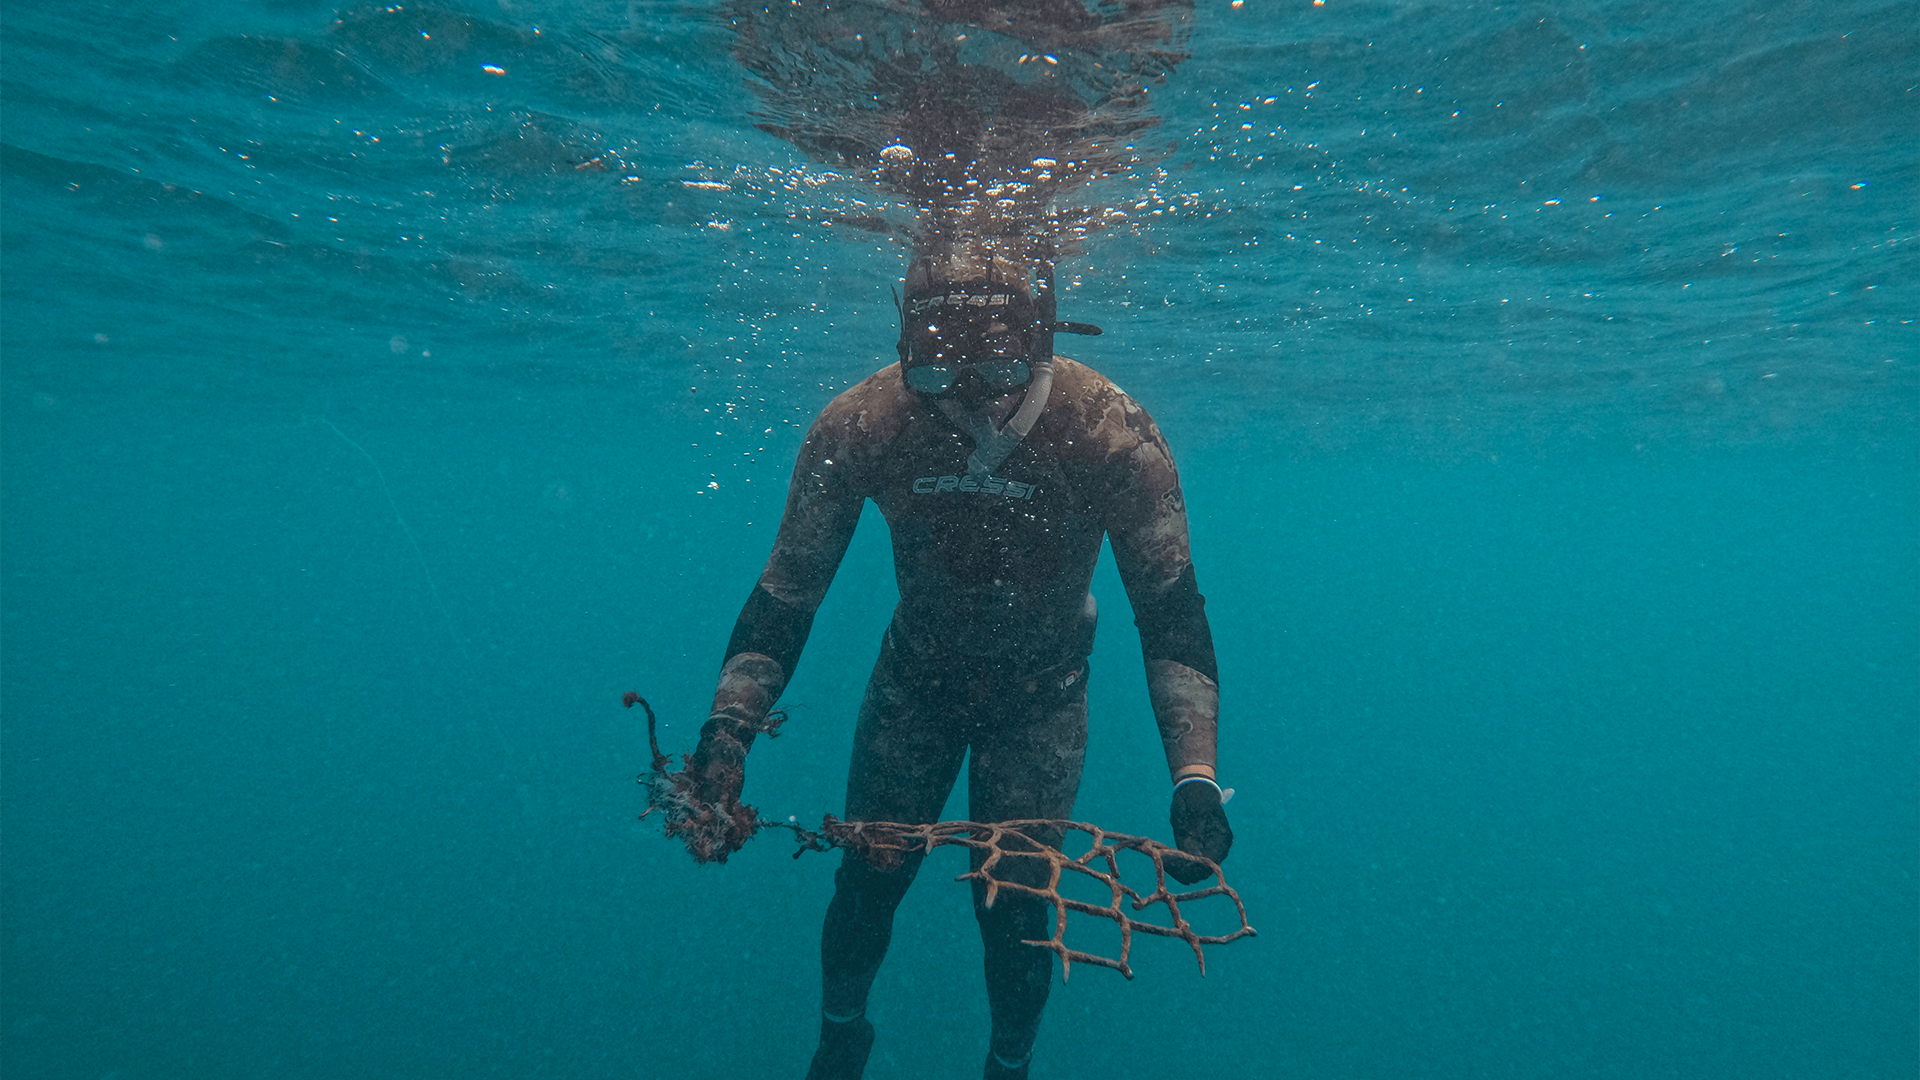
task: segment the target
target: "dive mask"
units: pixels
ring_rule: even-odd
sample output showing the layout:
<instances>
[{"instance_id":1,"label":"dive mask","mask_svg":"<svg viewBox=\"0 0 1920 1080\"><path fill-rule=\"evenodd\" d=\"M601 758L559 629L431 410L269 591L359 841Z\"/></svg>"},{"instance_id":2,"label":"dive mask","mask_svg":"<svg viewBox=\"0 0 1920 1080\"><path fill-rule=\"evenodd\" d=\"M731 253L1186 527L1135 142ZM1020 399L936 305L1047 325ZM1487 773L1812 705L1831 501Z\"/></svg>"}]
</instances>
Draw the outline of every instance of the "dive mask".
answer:
<instances>
[{"instance_id":1,"label":"dive mask","mask_svg":"<svg viewBox=\"0 0 1920 1080\"><path fill-rule=\"evenodd\" d=\"M903 376L908 386L918 392L935 396L951 392L969 368L992 394L1004 393L1027 385L1032 380L1031 355L1036 321L1032 300L1020 293L987 290L976 286L977 292L958 288L938 295L907 298L903 312L906 331L902 359Z\"/></svg>"}]
</instances>

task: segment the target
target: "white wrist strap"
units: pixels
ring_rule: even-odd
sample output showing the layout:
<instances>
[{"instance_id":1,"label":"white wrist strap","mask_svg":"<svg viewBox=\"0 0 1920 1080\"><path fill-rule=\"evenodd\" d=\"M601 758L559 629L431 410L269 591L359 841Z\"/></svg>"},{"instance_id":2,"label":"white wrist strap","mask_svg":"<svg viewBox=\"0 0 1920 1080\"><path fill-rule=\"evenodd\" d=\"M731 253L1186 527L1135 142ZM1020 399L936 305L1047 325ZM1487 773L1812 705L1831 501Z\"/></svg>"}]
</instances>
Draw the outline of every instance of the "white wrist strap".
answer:
<instances>
[{"instance_id":1,"label":"white wrist strap","mask_svg":"<svg viewBox=\"0 0 1920 1080\"><path fill-rule=\"evenodd\" d=\"M1214 787L1217 792L1224 794L1223 790L1216 781L1203 775L1196 774L1184 778L1174 784L1174 791L1187 784L1195 782L1202 782Z\"/></svg>"}]
</instances>

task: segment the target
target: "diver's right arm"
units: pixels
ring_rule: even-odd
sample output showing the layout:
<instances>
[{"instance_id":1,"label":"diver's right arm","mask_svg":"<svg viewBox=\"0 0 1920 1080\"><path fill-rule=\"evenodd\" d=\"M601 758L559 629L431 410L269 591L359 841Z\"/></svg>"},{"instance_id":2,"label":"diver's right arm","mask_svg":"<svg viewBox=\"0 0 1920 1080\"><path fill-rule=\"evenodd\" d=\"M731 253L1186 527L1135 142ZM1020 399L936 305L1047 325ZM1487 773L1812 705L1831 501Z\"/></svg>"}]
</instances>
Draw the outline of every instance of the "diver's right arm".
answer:
<instances>
[{"instance_id":1,"label":"diver's right arm","mask_svg":"<svg viewBox=\"0 0 1920 1080\"><path fill-rule=\"evenodd\" d=\"M805 643L815 614L843 557L859 519L866 492L856 480L850 436L858 431L842 420L838 400L815 420L796 462L783 517L768 563L735 624L710 712L691 762L702 800L725 808L736 804L744 781L743 760L789 679Z\"/></svg>"}]
</instances>

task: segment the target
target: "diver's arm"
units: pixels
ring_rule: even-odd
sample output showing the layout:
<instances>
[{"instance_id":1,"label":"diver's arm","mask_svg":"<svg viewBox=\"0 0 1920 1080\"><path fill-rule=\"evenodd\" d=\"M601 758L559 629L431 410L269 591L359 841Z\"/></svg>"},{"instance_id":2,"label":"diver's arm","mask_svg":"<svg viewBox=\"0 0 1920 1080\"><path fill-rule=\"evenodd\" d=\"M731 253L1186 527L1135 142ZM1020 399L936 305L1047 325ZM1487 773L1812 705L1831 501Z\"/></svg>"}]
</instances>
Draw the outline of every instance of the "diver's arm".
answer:
<instances>
[{"instance_id":1,"label":"diver's arm","mask_svg":"<svg viewBox=\"0 0 1920 1080\"><path fill-rule=\"evenodd\" d=\"M1130 534L1112 533L1115 556L1136 614L1147 674L1149 694L1174 786L1169 819L1178 850L1222 864L1234 841L1223 805L1225 794L1217 781L1218 681L1212 639L1191 562L1186 560L1169 583L1166 565L1157 565ZM1168 858L1165 871L1184 884L1194 884L1214 872L1203 863ZM1158 535L1170 536L1177 527L1180 551L1185 550L1185 519L1177 498L1166 501L1164 513L1178 516L1178 522L1164 521Z\"/></svg>"},{"instance_id":2,"label":"diver's arm","mask_svg":"<svg viewBox=\"0 0 1920 1080\"><path fill-rule=\"evenodd\" d=\"M1215 780L1218 708L1218 672L1213 640L1191 558L1186 513L1178 476L1163 437L1147 415L1136 407L1128 425L1136 444L1116 458L1121 471L1107 525L1116 562L1135 614L1152 705L1163 742L1170 774L1176 783L1194 774Z\"/></svg>"},{"instance_id":3,"label":"diver's arm","mask_svg":"<svg viewBox=\"0 0 1920 1080\"><path fill-rule=\"evenodd\" d=\"M1217 670L1210 630L1191 564L1184 565L1171 582L1139 561L1138 552L1128 551L1121 537L1115 535L1114 552L1136 614L1152 709L1161 735L1170 776L1176 784L1194 775L1216 780L1219 700Z\"/></svg>"},{"instance_id":4,"label":"diver's arm","mask_svg":"<svg viewBox=\"0 0 1920 1080\"><path fill-rule=\"evenodd\" d=\"M710 717L726 716L754 726L765 719L783 690L806 642L815 611L779 600L762 584L756 584L737 620L727 648Z\"/></svg>"},{"instance_id":5,"label":"diver's arm","mask_svg":"<svg viewBox=\"0 0 1920 1080\"><path fill-rule=\"evenodd\" d=\"M851 467L852 454L832 406L814 424L797 460L783 517L769 561L740 615L731 636L710 712L691 762L706 802L723 805L737 799L744 780L742 764L756 734L768 730L768 716L790 677L806 641L814 615L842 559L859 519L864 496Z\"/></svg>"},{"instance_id":6,"label":"diver's arm","mask_svg":"<svg viewBox=\"0 0 1920 1080\"><path fill-rule=\"evenodd\" d=\"M1233 844L1217 779L1218 673L1212 637L1190 555L1187 519L1178 477L1164 440L1144 411L1137 410L1128 423L1140 442L1118 457L1123 472L1108 530L1113 550L1139 629L1150 697L1174 786L1170 820L1179 850L1221 863ZM1190 885L1213 873L1201 863L1169 860L1165 869L1179 881Z\"/></svg>"}]
</instances>

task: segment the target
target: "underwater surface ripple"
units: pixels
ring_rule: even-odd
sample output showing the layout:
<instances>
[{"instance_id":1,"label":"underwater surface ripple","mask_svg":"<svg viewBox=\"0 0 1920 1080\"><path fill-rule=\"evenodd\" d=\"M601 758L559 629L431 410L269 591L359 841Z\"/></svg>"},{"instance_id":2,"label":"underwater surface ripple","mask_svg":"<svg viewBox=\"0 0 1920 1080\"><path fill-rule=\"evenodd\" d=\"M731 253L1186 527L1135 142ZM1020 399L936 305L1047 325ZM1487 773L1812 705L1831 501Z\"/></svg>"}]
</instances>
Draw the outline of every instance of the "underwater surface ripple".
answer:
<instances>
[{"instance_id":1,"label":"underwater surface ripple","mask_svg":"<svg viewBox=\"0 0 1920 1080\"><path fill-rule=\"evenodd\" d=\"M1508 412L1695 407L1737 432L1771 414L1872 407L1912 376L1897 360L1913 353L1913 97L1903 61L1920 43L1905 5L1709 7L1603 4L1582 7L1357 5L1332 13L1275 5L1256 13L1202 7L1195 55L1158 90L1164 163L1074 194L1127 216L1092 242L1076 283L1101 318L1126 316L1154 380L1203 362L1218 366L1219 392L1273 400L1293 391L1390 402L1418 416L1437 394ZM268 337L289 308L325 335L367 339L357 361L330 346L279 352L270 366L290 376L398 363L374 348L396 332L442 347L407 366L445 374L517 369L564 381L647 378L667 368L719 371L770 334L807 340L858 312L862 349L880 355L879 283L898 251L843 221L886 212L873 189L760 134L720 16L670 5L547 10L520 6L475 14L417 6L359 9L340 18L148 9L134 22L92 26L83 11L9 13L6 139L14 293L43 282L54 305L110 280L125 316L89 329L57 318L12 330L48 347L94 335ZM775 392L822 381L818 350L786 349L758 380ZM669 297L702 310L693 326L657 312ZM187 299L165 285L183 272L206 284ZM236 376L215 358L205 355L193 378Z\"/></svg>"},{"instance_id":2,"label":"underwater surface ripple","mask_svg":"<svg viewBox=\"0 0 1920 1080\"><path fill-rule=\"evenodd\" d=\"M892 357L905 202L774 137L721 3L372 5L9 3L0 20L0 1071L34 1077L800 1075L812 1035L828 863L764 838L723 869L698 870L637 815L645 747L618 695L637 688L662 708L670 748L688 749L730 625L766 554L801 430L828 397ZM1223 673L1223 765L1239 840L1230 869L1262 934L1211 953L1204 981L1176 950L1139 945L1134 983L1088 971L1054 992L1034 1076L1910 1078L1919 1064L1920 491L1919 20L1909 3L1203 3L1130 168L1065 196L1103 225L1062 266L1062 315L1107 328L1072 347L1149 406L1179 453ZM750 761L749 802L804 818L838 810L852 715L893 597L881 523L865 521L789 693L796 720ZM966 893L929 872L909 900L877 995L874 1078L970 1074L986 1031ZM1084 820L1164 833L1164 798L1124 596L1105 562Z\"/></svg>"}]
</instances>

